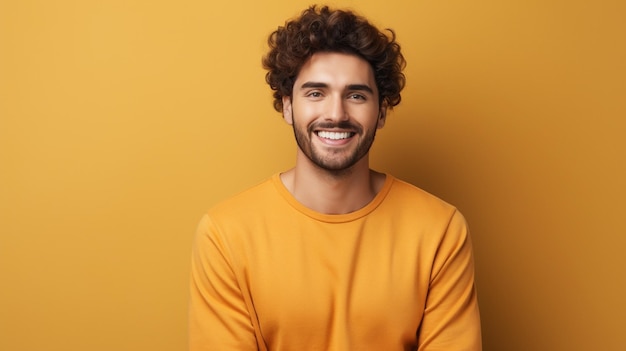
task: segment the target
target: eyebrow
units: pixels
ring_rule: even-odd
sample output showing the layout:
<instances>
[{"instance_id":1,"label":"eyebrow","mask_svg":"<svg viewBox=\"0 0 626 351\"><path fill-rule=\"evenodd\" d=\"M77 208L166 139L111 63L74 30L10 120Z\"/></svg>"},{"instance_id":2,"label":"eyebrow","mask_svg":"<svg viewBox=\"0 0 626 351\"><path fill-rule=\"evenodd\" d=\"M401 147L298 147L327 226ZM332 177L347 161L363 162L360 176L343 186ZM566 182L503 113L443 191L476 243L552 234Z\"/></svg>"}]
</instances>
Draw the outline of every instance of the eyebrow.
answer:
<instances>
[{"instance_id":1,"label":"eyebrow","mask_svg":"<svg viewBox=\"0 0 626 351\"><path fill-rule=\"evenodd\" d=\"M374 94L374 93L373 89L369 86L365 84L351 84L346 86L347 90L356 91L365 91L371 93L369 94ZM309 88L327 88L328 84L321 82L313 82L309 81L302 84L300 88L302 89Z\"/></svg>"}]
</instances>

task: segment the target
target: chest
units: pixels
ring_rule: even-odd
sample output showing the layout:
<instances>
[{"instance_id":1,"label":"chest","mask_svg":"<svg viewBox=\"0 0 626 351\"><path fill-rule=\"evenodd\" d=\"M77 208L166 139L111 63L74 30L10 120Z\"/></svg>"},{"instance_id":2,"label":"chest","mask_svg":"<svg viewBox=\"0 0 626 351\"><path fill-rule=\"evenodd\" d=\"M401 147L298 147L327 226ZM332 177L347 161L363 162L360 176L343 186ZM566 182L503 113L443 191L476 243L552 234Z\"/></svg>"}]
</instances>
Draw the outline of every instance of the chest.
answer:
<instances>
[{"instance_id":1,"label":"chest","mask_svg":"<svg viewBox=\"0 0 626 351\"><path fill-rule=\"evenodd\" d=\"M375 343L389 337L391 343L410 343L414 338L422 316L430 277L429 258L422 253L419 235L406 234L393 227L380 228L370 227L367 231L361 226L337 226L332 229L309 227L297 228L287 233L264 233L257 236L253 252L248 253L246 272L249 294L265 339L276 342L283 341L286 335L298 335L298 342L308 340L308 344L331 338L342 347L354 347L354 342Z\"/></svg>"}]
</instances>

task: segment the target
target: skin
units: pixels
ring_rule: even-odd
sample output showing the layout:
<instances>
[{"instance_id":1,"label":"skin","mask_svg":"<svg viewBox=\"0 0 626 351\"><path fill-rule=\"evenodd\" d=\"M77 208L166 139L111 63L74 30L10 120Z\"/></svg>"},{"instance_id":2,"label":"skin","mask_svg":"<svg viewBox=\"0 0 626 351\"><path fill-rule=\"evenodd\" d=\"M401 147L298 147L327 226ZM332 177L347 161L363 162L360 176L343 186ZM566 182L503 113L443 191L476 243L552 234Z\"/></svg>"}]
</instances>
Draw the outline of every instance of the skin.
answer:
<instances>
[{"instance_id":1,"label":"skin","mask_svg":"<svg viewBox=\"0 0 626 351\"><path fill-rule=\"evenodd\" d=\"M288 124L292 125L298 146L295 167L280 175L282 182L298 201L315 211L328 214L342 214L352 212L361 208L371 201L381 188L385 179L385 175L369 170L369 149L374 140L376 130L384 127L386 116L386 106L381 106L378 96L378 91L372 69L368 62L357 56L348 54L323 52L314 54L302 67L294 84L292 96L283 98L283 117ZM349 134L332 134L337 132Z\"/></svg>"}]
</instances>

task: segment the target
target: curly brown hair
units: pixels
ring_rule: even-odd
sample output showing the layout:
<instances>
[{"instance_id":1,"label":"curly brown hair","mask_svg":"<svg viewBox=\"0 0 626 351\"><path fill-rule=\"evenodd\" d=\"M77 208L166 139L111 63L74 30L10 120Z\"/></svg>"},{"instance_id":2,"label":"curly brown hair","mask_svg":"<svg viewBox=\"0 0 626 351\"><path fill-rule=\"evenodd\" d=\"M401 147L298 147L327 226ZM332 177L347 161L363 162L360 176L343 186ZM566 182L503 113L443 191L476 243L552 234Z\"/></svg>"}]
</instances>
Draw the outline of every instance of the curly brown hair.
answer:
<instances>
[{"instance_id":1,"label":"curly brown hair","mask_svg":"<svg viewBox=\"0 0 626 351\"><path fill-rule=\"evenodd\" d=\"M281 113L283 107L282 96L291 96L295 80L303 64L316 52L337 52L357 55L367 61L372 67L379 94L379 102L390 108L399 104L401 100L400 93L405 84L405 77L402 71L407 64L400 50L400 45L396 42L395 32L391 29L386 29L388 34L379 30L363 17L346 10L332 10L326 6L318 8L314 5L303 11L300 17L286 22L284 27L280 27L268 37L269 51L262 61L263 67L268 70L266 74L266 81L274 92L274 108Z\"/></svg>"}]
</instances>

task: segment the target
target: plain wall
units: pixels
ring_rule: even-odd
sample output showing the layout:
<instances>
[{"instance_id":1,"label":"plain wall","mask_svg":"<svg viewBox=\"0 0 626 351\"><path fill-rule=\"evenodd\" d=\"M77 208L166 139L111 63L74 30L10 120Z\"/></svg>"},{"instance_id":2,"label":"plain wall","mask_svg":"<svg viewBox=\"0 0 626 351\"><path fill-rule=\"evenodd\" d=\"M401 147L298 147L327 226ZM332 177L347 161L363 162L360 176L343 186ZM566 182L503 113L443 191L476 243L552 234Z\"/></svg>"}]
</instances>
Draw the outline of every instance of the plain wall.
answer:
<instances>
[{"instance_id":1,"label":"plain wall","mask_svg":"<svg viewBox=\"0 0 626 351\"><path fill-rule=\"evenodd\" d=\"M273 109L260 62L268 33L307 6L310 1L67 1L0 1L0 349L15 351L56 350L70 351L185 350L189 251L197 220L210 205L293 165L295 149L291 130ZM626 166L626 1L434 1L334 1L356 9L378 25L395 29L408 61L407 84L402 103L391 113L372 150L372 167L406 179L458 206L470 223L474 242L485 351L621 350L626 343L626 254Z\"/></svg>"}]
</instances>

